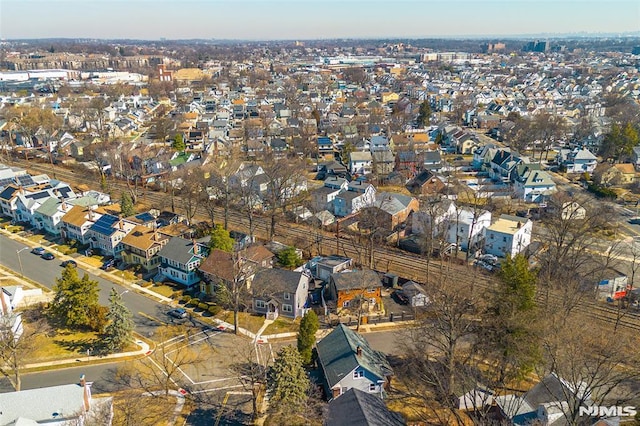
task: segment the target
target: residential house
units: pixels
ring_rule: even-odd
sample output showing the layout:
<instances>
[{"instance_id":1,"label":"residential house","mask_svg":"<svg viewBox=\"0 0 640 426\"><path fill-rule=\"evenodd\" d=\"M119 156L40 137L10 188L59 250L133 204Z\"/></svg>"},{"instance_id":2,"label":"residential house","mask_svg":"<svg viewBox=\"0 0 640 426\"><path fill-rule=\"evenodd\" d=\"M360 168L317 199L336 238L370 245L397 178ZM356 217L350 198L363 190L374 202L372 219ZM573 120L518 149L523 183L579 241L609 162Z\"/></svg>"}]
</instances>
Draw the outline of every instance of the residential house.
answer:
<instances>
[{"instance_id":1,"label":"residential house","mask_svg":"<svg viewBox=\"0 0 640 426\"><path fill-rule=\"evenodd\" d=\"M563 220L581 220L585 219L586 215L586 209L578 203L574 201L568 201L563 203L562 207L561 218Z\"/></svg>"},{"instance_id":2,"label":"residential house","mask_svg":"<svg viewBox=\"0 0 640 426\"><path fill-rule=\"evenodd\" d=\"M155 272L159 266L160 262L160 258L156 255L164 246L168 242L170 237L158 231L156 227L152 228L142 225L136 225L122 240L123 249L122 256L124 263L132 265L139 265L147 272Z\"/></svg>"},{"instance_id":3,"label":"residential house","mask_svg":"<svg viewBox=\"0 0 640 426\"><path fill-rule=\"evenodd\" d=\"M0 425L37 425L42 424L59 426L73 424L100 424L106 426L110 426L112 421L112 413L113 397L93 398L91 392L92 383L85 381L83 374L79 383L39 388L14 392L8 392L0 394Z\"/></svg>"},{"instance_id":4,"label":"residential house","mask_svg":"<svg viewBox=\"0 0 640 426\"><path fill-rule=\"evenodd\" d=\"M636 169L636 170L640 170L640 146L634 146L633 149L632 158L633 164Z\"/></svg>"},{"instance_id":5,"label":"residential house","mask_svg":"<svg viewBox=\"0 0 640 426\"><path fill-rule=\"evenodd\" d=\"M427 306L430 302L429 298L426 292L422 286L412 281L408 281L402 285L401 293L405 296L408 301L408 304L412 307L422 307Z\"/></svg>"},{"instance_id":6,"label":"residential house","mask_svg":"<svg viewBox=\"0 0 640 426\"><path fill-rule=\"evenodd\" d=\"M344 393L340 398L334 399L328 404L326 418L324 422L324 426L352 426L356 425L369 426L404 426L407 424L400 413L389 410L381 398L377 395L362 391L354 387Z\"/></svg>"},{"instance_id":7,"label":"residential house","mask_svg":"<svg viewBox=\"0 0 640 426\"><path fill-rule=\"evenodd\" d=\"M497 256L504 257L508 255L512 257L519 253L523 252L529 245L531 241L532 229L532 221L526 218L502 214L499 219L486 229L484 248L485 253L492 254Z\"/></svg>"},{"instance_id":8,"label":"residential house","mask_svg":"<svg viewBox=\"0 0 640 426\"><path fill-rule=\"evenodd\" d=\"M402 173L409 177L414 176L419 170L423 168L424 164L424 158L422 154L418 154L415 150L404 150L396 153L396 161L395 170L406 173Z\"/></svg>"},{"instance_id":9,"label":"residential house","mask_svg":"<svg viewBox=\"0 0 640 426\"><path fill-rule=\"evenodd\" d=\"M351 268L352 264L352 260L351 258L334 255L321 257L318 256L312 259L307 263L307 269L309 270L313 277L322 281L328 281L331 275Z\"/></svg>"},{"instance_id":10,"label":"residential house","mask_svg":"<svg viewBox=\"0 0 640 426\"><path fill-rule=\"evenodd\" d=\"M514 192L519 198L529 203L538 203L545 202L551 195L557 191L556 186L549 173L540 169L540 164L521 164L516 167L516 171L514 177Z\"/></svg>"},{"instance_id":11,"label":"residential house","mask_svg":"<svg viewBox=\"0 0 640 426\"><path fill-rule=\"evenodd\" d=\"M197 272L198 268L202 262L209 254L209 247L205 244L190 240L178 237L172 237L160 251L157 255L161 258L159 269L159 275L168 279L190 287L198 283L200 278Z\"/></svg>"},{"instance_id":12,"label":"residential house","mask_svg":"<svg viewBox=\"0 0 640 426\"><path fill-rule=\"evenodd\" d=\"M122 242L123 238L137 225L133 223L110 214L104 214L91 225L86 234L86 237L92 248L98 250L104 255L116 258L120 258L124 249Z\"/></svg>"},{"instance_id":13,"label":"residential house","mask_svg":"<svg viewBox=\"0 0 640 426\"><path fill-rule=\"evenodd\" d=\"M443 168L443 164L441 156L440 151L425 151L422 155L423 159L423 163L422 168L428 170L435 172L439 171Z\"/></svg>"},{"instance_id":14,"label":"residential house","mask_svg":"<svg viewBox=\"0 0 640 426\"><path fill-rule=\"evenodd\" d=\"M393 172L395 164L395 157L391 151L375 151L370 155L372 155L373 165L373 173L379 176L385 176L392 172Z\"/></svg>"},{"instance_id":15,"label":"residential house","mask_svg":"<svg viewBox=\"0 0 640 426\"><path fill-rule=\"evenodd\" d=\"M550 373L531 389L520 396L511 394L494 396L494 400L504 420L515 426L523 426L533 424L555 425L566 424L565 420L570 411L575 409L577 404L587 407L591 405L591 391L586 383L582 382L573 383L560 377L554 373ZM590 425L592 419L586 419Z\"/></svg>"},{"instance_id":16,"label":"residential house","mask_svg":"<svg viewBox=\"0 0 640 426\"><path fill-rule=\"evenodd\" d=\"M392 146L391 141L385 136L380 135L376 135L371 137L370 144L370 152L372 153L380 151L392 151Z\"/></svg>"},{"instance_id":17,"label":"residential house","mask_svg":"<svg viewBox=\"0 0 640 426\"><path fill-rule=\"evenodd\" d=\"M375 226L379 228L383 228L390 231L397 229L401 223L405 223L411 214L419 209L419 203L416 198L397 193L385 192L381 192L376 195L376 200L372 207L378 209L380 214L376 214L375 222Z\"/></svg>"},{"instance_id":18,"label":"residential house","mask_svg":"<svg viewBox=\"0 0 640 426\"><path fill-rule=\"evenodd\" d=\"M528 163L528 159L522 157L515 152L507 148L502 148L497 150L489 165L490 168L489 175L492 180L509 184L513 181L516 167L520 164L524 162Z\"/></svg>"},{"instance_id":19,"label":"residential house","mask_svg":"<svg viewBox=\"0 0 640 426\"><path fill-rule=\"evenodd\" d=\"M328 154L333 155L334 152L333 143L329 137L318 137L317 140L318 155L326 155Z\"/></svg>"},{"instance_id":20,"label":"residential house","mask_svg":"<svg viewBox=\"0 0 640 426\"><path fill-rule=\"evenodd\" d=\"M576 148L572 150L564 149L560 150L556 157L557 163L566 167L567 173L593 173L597 165L597 157L588 150L583 148Z\"/></svg>"},{"instance_id":21,"label":"residential house","mask_svg":"<svg viewBox=\"0 0 640 426\"><path fill-rule=\"evenodd\" d=\"M335 176L330 176L325 179L323 186L310 191L310 193L313 211L319 212L325 210L333 211L333 201L340 193L346 191L349 182L345 179Z\"/></svg>"},{"instance_id":22,"label":"residential house","mask_svg":"<svg viewBox=\"0 0 640 426\"><path fill-rule=\"evenodd\" d=\"M491 144L488 144L477 148L473 151L473 155L472 166L478 170L489 169L491 161L494 157L499 148L495 145Z\"/></svg>"},{"instance_id":23,"label":"residential house","mask_svg":"<svg viewBox=\"0 0 640 426\"><path fill-rule=\"evenodd\" d=\"M334 199L333 210L335 215L341 217L347 216L360 210L365 207L373 205L375 201L375 188L371 184L361 181L353 181L348 184L348 190L340 193Z\"/></svg>"},{"instance_id":24,"label":"residential house","mask_svg":"<svg viewBox=\"0 0 640 426\"><path fill-rule=\"evenodd\" d=\"M215 291L216 285L222 284L230 287L233 286L234 282L244 284L249 288L256 272L262 269L272 268L273 262L274 254L265 247L259 244L255 244L239 250L234 253L225 252L221 250L217 249L212 250L208 257L202 262L198 269L201 274L203 279L200 284L200 292L207 297L215 295Z\"/></svg>"},{"instance_id":25,"label":"residential house","mask_svg":"<svg viewBox=\"0 0 640 426\"><path fill-rule=\"evenodd\" d=\"M380 278L376 272L369 270L352 271L335 273L330 276L328 285L325 289L325 299L334 303L337 312L354 310L363 312L376 311L380 311L383 309L381 296L382 284Z\"/></svg>"},{"instance_id":26,"label":"residential house","mask_svg":"<svg viewBox=\"0 0 640 426\"><path fill-rule=\"evenodd\" d=\"M303 316L307 310L305 306L308 299L308 295L310 284L310 277L305 273L298 271L293 271L282 269L265 269L257 272L252 281L251 286L253 311L259 314L265 314L267 319L274 319L281 315L294 319Z\"/></svg>"},{"instance_id":27,"label":"residential house","mask_svg":"<svg viewBox=\"0 0 640 426\"><path fill-rule=\"evenodd\" d=\"M457 212L457 208L454 202L448 199L445 198L425 204L421 209L412 215L411 226L412 233L422 235L431 230L433 236L444 235L448 230L448 225L451 218L456 216Z\"/></svg>"},{"instance_id":28,"label":"residential house","mask_svg":"<svg viewBox=\"0 0 640 426\"><path fill-rule=\"evenodd\" d=\"M636 182L636 172L633 164L627 163L619 163L614 165L602 164L597 166L593 174L593 179L598 183L605 186L618 185L627 185Z\"/></svg>"},{"instance_id":29,"label":"residential house","mask_svg":"<svg viewBox=\"0 0 640 426\"><path fill-rule=\"evenodd\" d=\"M442 192L446 188L446 184L441 177L437 176L432 170L424 170L417 175L404 186L415 196L423 196L434 195Z\"/></svg>"},{"instance_id":30,"label":"residential house","mask_svg":"<svg viewBox=\"0 0 640 426\"><path fill-rule=\"evenodd\" d=\"M85 206L75 205L60 219L61 225L60 231L63 238L67 241L71 241L75 240L81 244L88 244L89 242L88 231L102 215L94 210L93 206Z\"/></svg>"},{"instance_id":31,"label":"residential house","mask_svg":"<svg viewBox=\"0 0 640 426\"><path fill-rule=\"evenodd\" d=\"M381 395L390 387L393 372L384 354L371 348L367 340L361 335L341 323L321 340L316 345L318 364L322 372L322 384L328 399L333 400L338 399L352 389L356 389L376 396Z\"/></svg>"},{"instance_id":32,"label":"residential house","mask_svg":"<svg viewBox=\"0 0 640 426\"><path fill-rule=\"evenodd\" d=\"M371 152L366 152L354 151L349 154L349 170L352 175L361 175L370 174L372 171L373 158Z\"/></svg>"},{"instance_id":33,"label":"residential house","mask_svg":"<svg viewBox=\"0 0 640 426\"><path fill-rule=\"evenodd\" d=\"M491 224L491 212L484 210L474 210L458 207L454 213L449 217L447 239L448 242L457 244L462 250L475 250L480 247L485 235L485 231Z\"/></svg>"}]
</instances>

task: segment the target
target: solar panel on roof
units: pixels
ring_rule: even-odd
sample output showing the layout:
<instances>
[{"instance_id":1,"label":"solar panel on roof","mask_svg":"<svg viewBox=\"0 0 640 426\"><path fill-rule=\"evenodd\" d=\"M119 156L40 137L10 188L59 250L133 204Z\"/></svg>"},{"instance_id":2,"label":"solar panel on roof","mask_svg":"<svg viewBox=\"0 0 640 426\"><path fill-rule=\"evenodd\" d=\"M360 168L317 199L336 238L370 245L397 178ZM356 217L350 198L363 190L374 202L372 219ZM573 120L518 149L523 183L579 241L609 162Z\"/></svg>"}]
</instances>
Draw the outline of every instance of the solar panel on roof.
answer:
<instances>
[{"instance_id":1,"label":"solar panel on roof","mask_svg":"<svg viewBox=\"0 0 640 426\"><path fill-rule=\"evenodd\" d=\"M135 218L142 222L146 223L149 222L153 222L155 219L150 213L146 212L144 213L142 213L135 216Z\"/></svg>"},{"instance_id":2,"label":"solar panel on roof","mask_svg":"<svg viewBox=\"0 0 640 426\"><path fill-rule=\"evenodd\" d=\"M119 218L115 216L109 215L104 215L93 224L90 229L95 232L99 233L103 235L109 235L113 234L116 230L113 225L118 222Z\"/></svg>"},{"instance_id":3,"label":"solar panel on roof","mask_svg":"<svg viewBox=\"0 0 640 426\"><path fill-rule=\"evenodd\" d=\"M33 194L26 196L26 198L30 198L38 200L41 199L49 197L50 195L48 192L44 191L40 192L34 193Z\"/></svg>"},{"instance_id":4,"label":"solar panel on roof","mask_svg":"<svg viewBox=\"0 0 640 426\"><path fill-rule=\"evenodd\" d=\"M16 178L19 184L23 186L31 186L35 185L35 183L30 175L20 175L22 176L17 176Z\"/></svg>"},{"instance_id":5,"label":"solar panel on roof","mask_svg":"<svg viewBox=\"0 0 640 426\"><path fill-rule=\"evenodd\" d=\"M3 178L5 179L0 179L0 187L6 186L14 182L12 178Z\"/></svg>"}]
</instances>

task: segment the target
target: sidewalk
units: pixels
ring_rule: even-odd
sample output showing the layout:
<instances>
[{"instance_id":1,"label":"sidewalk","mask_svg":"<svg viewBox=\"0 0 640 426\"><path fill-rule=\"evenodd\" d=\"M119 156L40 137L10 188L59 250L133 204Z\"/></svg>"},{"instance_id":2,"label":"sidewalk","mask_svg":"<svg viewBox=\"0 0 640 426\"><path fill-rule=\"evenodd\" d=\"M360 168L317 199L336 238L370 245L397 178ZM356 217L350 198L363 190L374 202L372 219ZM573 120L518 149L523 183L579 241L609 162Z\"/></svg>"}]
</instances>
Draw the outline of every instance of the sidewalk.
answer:
<instances>
[{"instance_id":1,"label":"sidewalk","mask_svg":"<svg viewBox=\"0 0 640 426\"><path fill-rule=\"evenodd\" d=\"M33 369L40 369L49 367L82 365L98 361L102 363L106 360L119 359L128 357L149 355L152 352L149 344L139 339L133 342L141 348L135 351L117 353L108 355L100 356L93 355L59 360L55 360L37 363L27 364L22 367L22 371Z\"/></svg>"}]
</instances>

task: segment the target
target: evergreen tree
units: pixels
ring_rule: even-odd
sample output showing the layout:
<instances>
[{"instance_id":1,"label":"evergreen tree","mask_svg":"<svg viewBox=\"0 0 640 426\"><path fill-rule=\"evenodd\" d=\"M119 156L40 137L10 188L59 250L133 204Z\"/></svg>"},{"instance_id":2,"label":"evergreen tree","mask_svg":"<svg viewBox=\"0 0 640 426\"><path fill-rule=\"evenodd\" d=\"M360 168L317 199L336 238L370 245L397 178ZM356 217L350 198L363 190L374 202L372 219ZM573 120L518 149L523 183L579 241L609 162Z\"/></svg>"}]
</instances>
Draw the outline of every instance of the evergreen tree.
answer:
<instances>
[{"instance_id":1,"label":"evergreen tree","mask_svg":"<svg viewBox=\"0 0 640 426\"><path fill-rule=\"evenodd\" d=\"M98 282L90 279L87 274L80 278L75 267L68 265L62 272L61 277L56 279L56 283L54 286L55 295L50 306L50 311L54 318L59 321L65 326L71 328L94 328L99 326L93 318L100 309L98 302Z\"/></svg>"},{"instance_id":2,"label":"evergreen tree","mask_svg":"<svg viewBox=\"0 0 640 426\"><path fill-rule=\"evenodd\" d=\"M108 323L104 331L104 342L109 352L115 352L123 349L126 345L132 341L132 334L133 328L132 315L128 308L122 302L121 295L112 287L109 298L110 304L107 316Z\"/></svg>"},{"instance_id":3,"label":"evergreen tree","mask_svg":"<svg viewBox=\"0 0 640 426\"><path fill-rule=\"evenodd\" d=\"M176 134L174 138L174 140L172 144L172 148L178 152L184 152L186 149L186 145L183 138L182 134Z\"/></svg>"},{"instance_id":4,"label":"evergreen tree","mask_svg":"<svg viewBox=\"0 0 640 426\"><path fill-rule=\"evenodd\" d=\"M302 360L297 350L291 346L285 346L279 351L273 364L270 368L267 375L267 390L270 400L270 406L274 408L274 411L282 413L297 413L303 408L307 398L310 386L310 382L303 367Z\"/></svg>"},{"instance_id":5,"label":"evergreen tree","mask_svg":"<svg viewBox=\"0 0 640 426\"><path fill-rule=\"evenodd\" d=\"M495 358L499 369L495 378L498 386L503 385L511 379L520 378L531 372L540 359L540 350L537 343L538 339L535 319L537 314L535 298L537 277L537 270L530 270L527 258L520 253L512 258L508 256L501 266L499 284L490 295L488 302L487 316L484 326L485 335L483 340L489 353L488 358Z\"/></svg>"},{"instance_id":6,"label":"evergreen tree","mask_svg":"<svg viewBox=\"0 0 640 426\"><path fill-rule=\"evenodd\" d=\"M417 120L418 125L422 127L427 127L430 123L430 118L432 113L429 101L425 100L420 106L419 110L419 114Z\"/></svg>"},{"instance_id":7,"label":"evergreen tree","mask_svg":"<svg viewBox=\"0 0 640 426\"><path fill-rule=\"evenodd\" d=\"M295 247L290 246L280 251L277 255L277 257L279 264L285 268L292 269L301 265L302 265L303 261L296 251Z\"/></svg>"},{"instance_id":8,"label":"evergreen tree","mask_svg":"<svg viewBox=\"0 0 640 426\"><path fill-rule=\"evenodd\" d=\"M211 237L209 242L209 246L212 250L217 249L227 252L232 252L235 244L234 239L230 235L229 231L223 228L220 224L216 224L211 232Z\"/></svg>"},{"instance_id":9,"label":"evergreen tree","mask_svg":"<svg viewBox=\"0 0 640 426\"><path fill-rule=\"evenodd\" d=\"M122 217L128 217L132 216L136 214L135 208L131 196L126 190L121 193L121 199L120 204Z\"/></svg>"},{"instance_id":10,"label":"evergreen tree","mask_svg":"<svg viewBox=\"0 0 640 426\"><path fill-rule=\"evenodd\" d=\"M301 321L299 331L297 337L297 347L303 363L307 365L311 363L312 357L312 349L316 339L315 335L319 328L319 321L317 316L313 310L311 310L306 313Z\"/></svg>"}]
</instances>

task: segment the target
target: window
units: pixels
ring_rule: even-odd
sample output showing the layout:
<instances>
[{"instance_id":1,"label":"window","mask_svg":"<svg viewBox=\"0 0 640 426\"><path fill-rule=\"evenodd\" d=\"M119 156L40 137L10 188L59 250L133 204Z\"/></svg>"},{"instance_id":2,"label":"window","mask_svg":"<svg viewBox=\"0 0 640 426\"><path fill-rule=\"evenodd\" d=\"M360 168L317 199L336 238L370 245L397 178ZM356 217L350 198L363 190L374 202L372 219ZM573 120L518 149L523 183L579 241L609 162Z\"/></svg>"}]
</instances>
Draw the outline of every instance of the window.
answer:
<instances>
[{"instance_id":1,"label":"window","mask_svg":"<svg viewBox=\"0 0 640 426\"><path fill-rule=\"evenodd\" d=\"M265 308L266 305L264 301L260 300L256 300L255 305L256 303L256 308Z\"/></svg>"},{"instance_id":2,"label":"window","mask_svg":"<svg viewBox=\"0 0 640 426\"><path fill-rule=\"evenodd\" d=\"M284 299L286 300L290 300L290 293L286 292L284 294Z\"/></svg>"},{"instance_id":3,"label":"window","mask_svg":"<svg viewBox=\"0 0 640 426\"><path fill-rule=\"evenodd\" d=\"M350 306L350 301L346 300L348 301L344 301L343 303L343 307L346 308Z\"/></svg>"},{"instance_id":4,"label":"window","mask_svg":"<svg viewBox=\"0 0 640 426\"><path fill-rule=\"evenodd\" d=\"M369 386L369 390L370 392L374 392L377 391L377 387L376 384L372 383Z\"/></svg>"},{"instance_id":5,"label":"window","mask_svg":"<svg viewBox=\"0 0 640 426\"><path fill-rule=\"evenodd\" d=\"M506 242L507 240L506 236L503 237L503 242Z\"/></svg>"},{"instance_id":6,"label":"window","mask_svg":"<svg viewBox=\"0 0 640 426\"><path fill-rule=\"evenodd\" d=\"M282 308L283 310L283 312L292 312L292 305L288 304L283 304Z\"/></svg>"},{"instance_id":7,"label":"window","mask_svg":"<svg viewBox=\"0 0 640 426\"><path fill-rule=\"evenodd\" d=\"M362 370L355 370L353 374L354 379L363 378L364 376L364 371Z\"/></svg>"}]
</instances>

